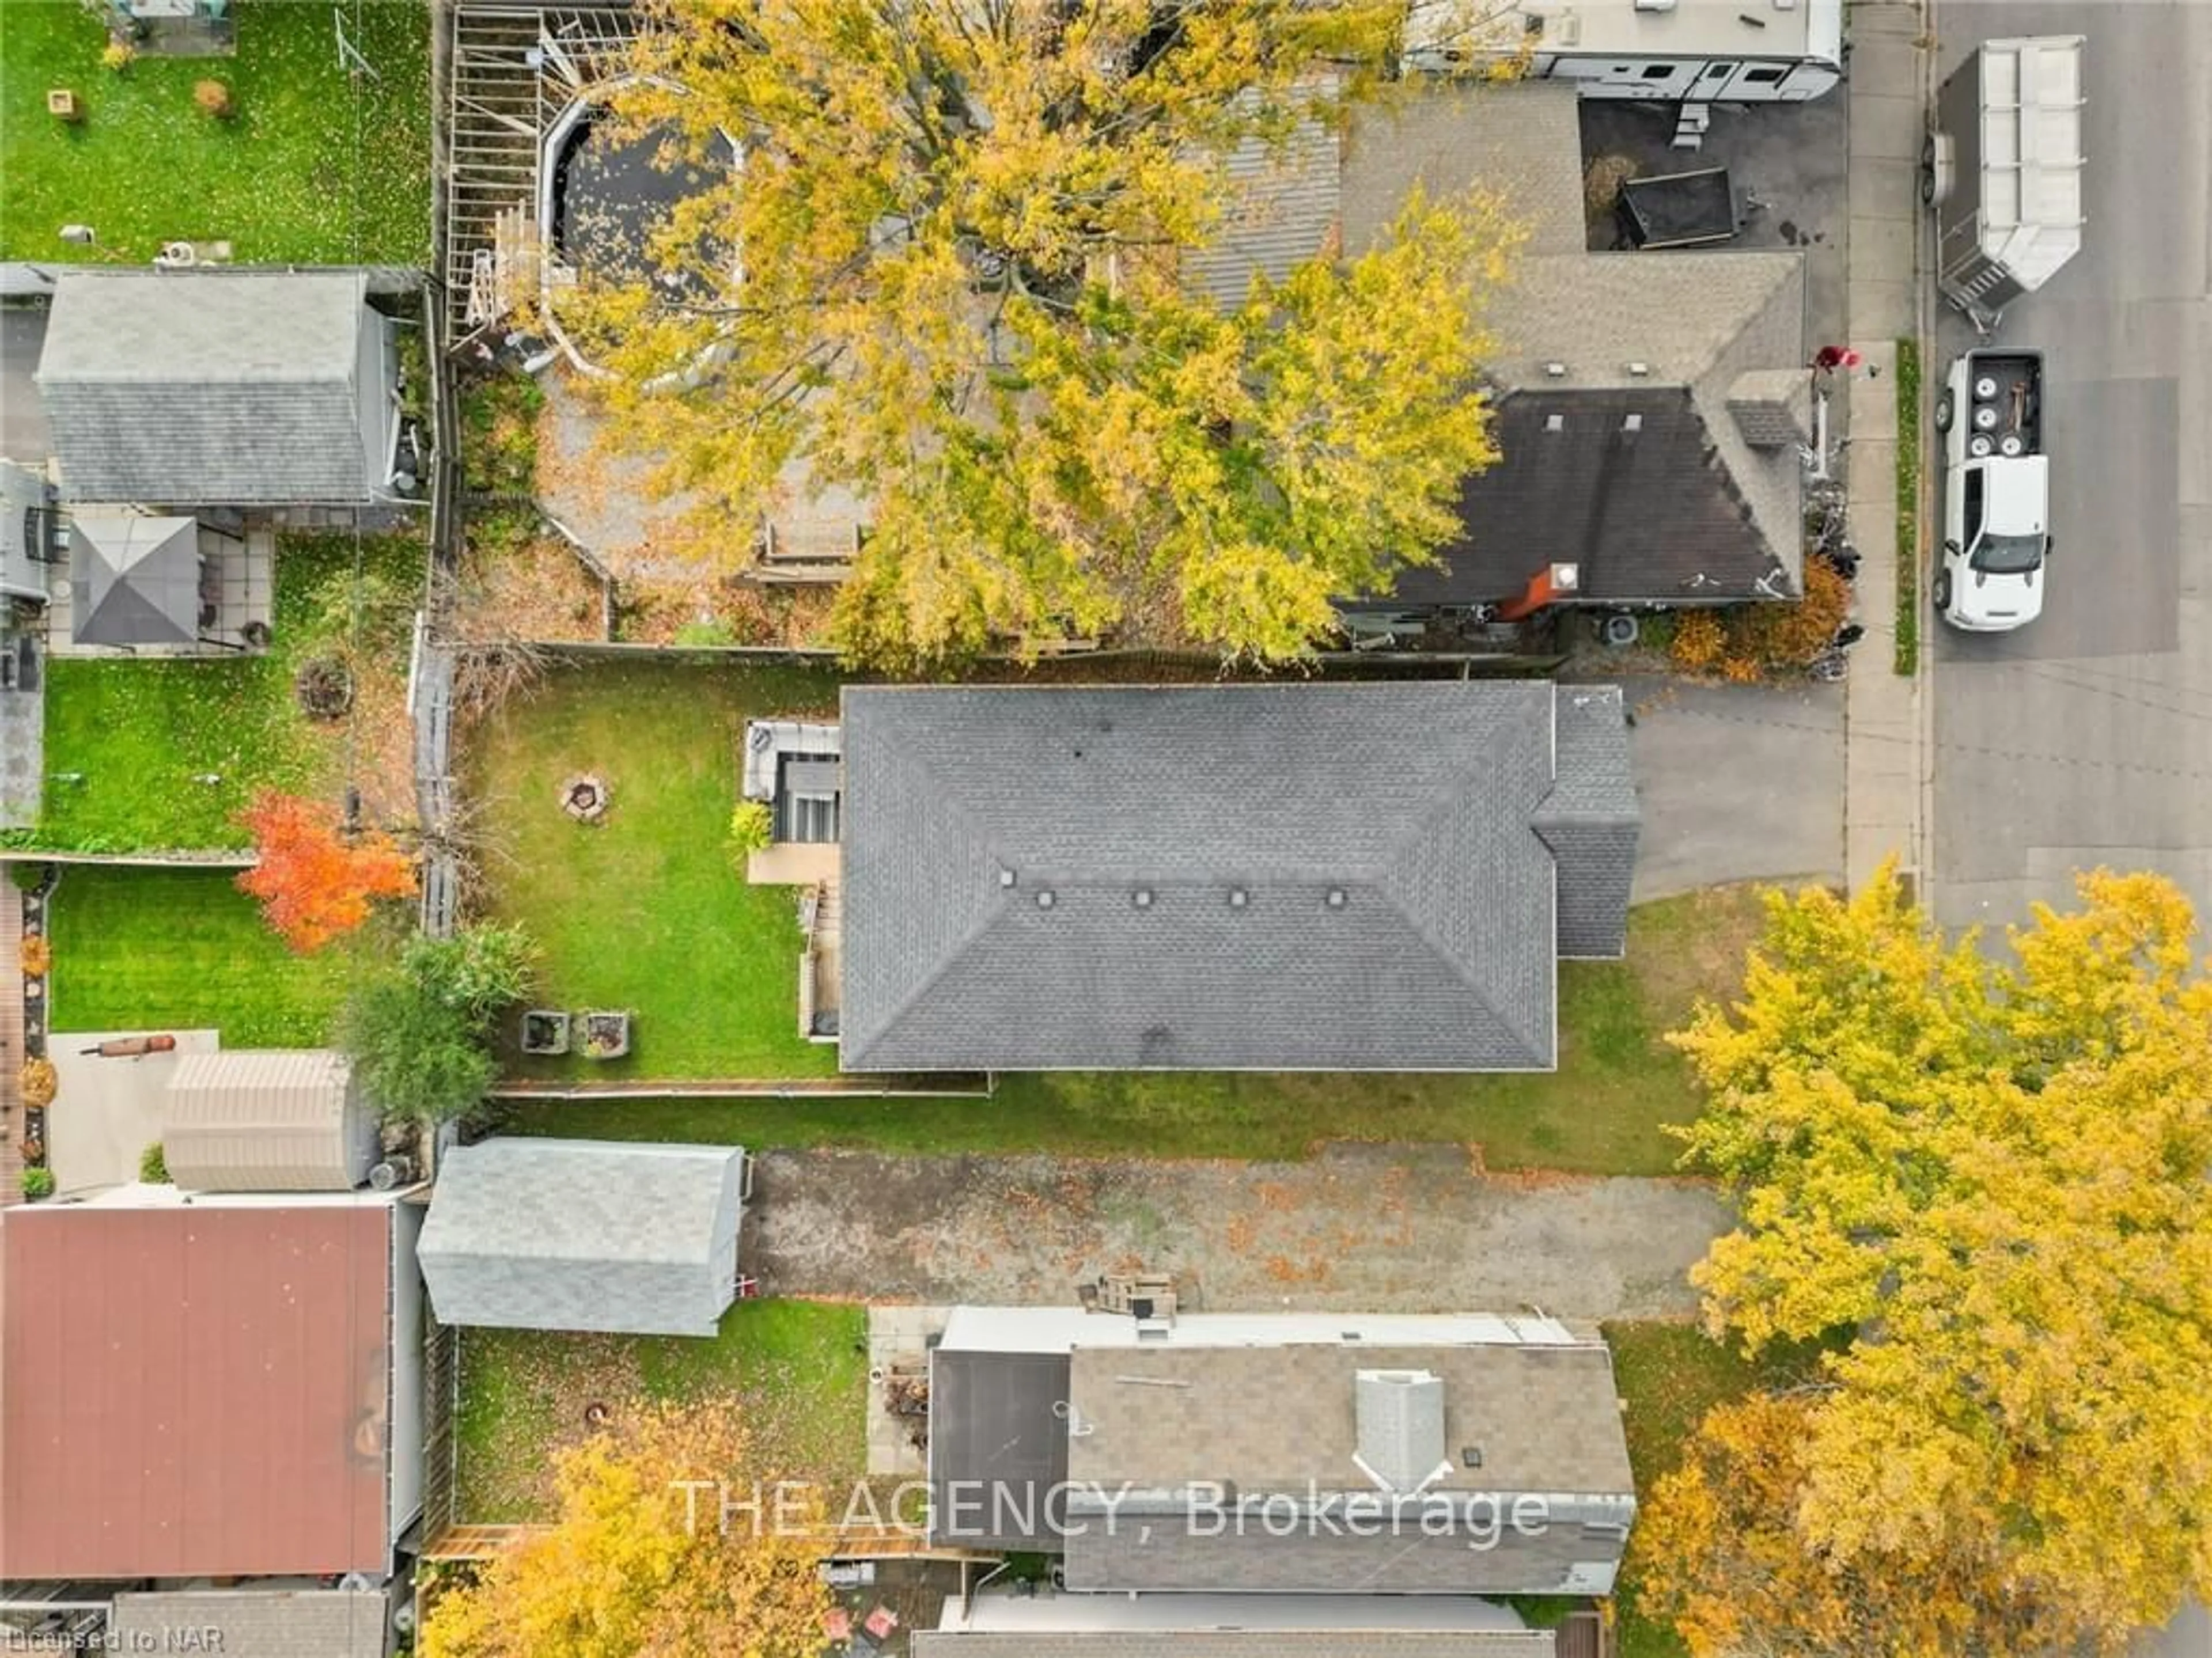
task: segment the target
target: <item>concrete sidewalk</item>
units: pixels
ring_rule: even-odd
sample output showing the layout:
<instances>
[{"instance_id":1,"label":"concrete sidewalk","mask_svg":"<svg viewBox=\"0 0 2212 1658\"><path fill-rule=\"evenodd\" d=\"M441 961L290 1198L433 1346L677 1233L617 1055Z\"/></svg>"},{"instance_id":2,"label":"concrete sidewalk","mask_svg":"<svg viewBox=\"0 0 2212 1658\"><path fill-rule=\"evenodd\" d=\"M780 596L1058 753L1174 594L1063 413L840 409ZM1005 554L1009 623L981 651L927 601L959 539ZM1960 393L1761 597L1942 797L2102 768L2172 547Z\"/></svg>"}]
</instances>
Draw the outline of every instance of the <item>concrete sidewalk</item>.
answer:
<instances>
[{"instance_id":1,"label":"concrete sidewalk","mask_svg":"<svg viewBox=\"0 0 2212 1658\"><path fill-rule=\"evenodd\" d=\"M1889 855L1925 890L1928 873L1927 660L1929 621L1923 598L1919 671L1909 678L1894 673L1896 594L1901 561L1918 559L1918 549L1897 546L1895 485L1898 423L1895 341L1927 337L1917 252L1923 230L1917 173L1928 93L1927 25L1919 0L1863 0L1850 10L1848 307L1850 343L1865 354L1865 366L1848 380L1848 509L1852 542L1863 557L1856 584L1858 619L1867 630L1851 665L1845 701L1845 872L1853 890Z\"/></svg>"}]
</instances>

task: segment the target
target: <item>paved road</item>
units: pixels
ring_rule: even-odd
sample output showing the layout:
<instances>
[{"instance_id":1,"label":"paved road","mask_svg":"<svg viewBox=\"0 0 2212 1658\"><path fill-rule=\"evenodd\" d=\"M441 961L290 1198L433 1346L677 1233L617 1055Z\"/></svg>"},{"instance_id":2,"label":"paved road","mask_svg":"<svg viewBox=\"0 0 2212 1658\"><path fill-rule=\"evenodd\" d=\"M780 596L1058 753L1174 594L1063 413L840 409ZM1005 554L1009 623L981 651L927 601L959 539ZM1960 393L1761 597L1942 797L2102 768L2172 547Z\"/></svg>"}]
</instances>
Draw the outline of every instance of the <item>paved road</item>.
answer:
<instances>
[{"instance_id":1,"label":"paved road","mask_svg":"<svg viewBox=\"0 0 2212 1658\"><path fill-rule=\"evenodd\" d=\"M1934 684L1936 902L1947 923L2019 921L2033 899L2066 900L2074 868L2101 863L2166 871L2212 916L2212 6L2191 3L1943 3L1938 9L1944 74L1990 35L2075 32L2087 35L2087 222L2084 251L2044 289L2009 309L2001 339L2046 352L2055 553L2045 616L2018 634L1973 639L1938 628ZM1966 329L1947 312L1938 340L1940 359L1970 342Z\"/></svg>"},{"instance_id":2,"label":"paved road","mask_svg":"<svg viewBox=\"0 0 2212 1658\"><path fill-rule=\"evenodd\" d=\"M48 427L33 377L45 335L46 313L44 307L17 305L0 307L0 457L27 464L43 464L49 452Z\"/></svg>"},{"instance_id":3,"label":"paved road","mask_svg":"<svg viewBox=\"0 0 2212 1658\"><path fill-rule=\"evenodd\" d=\"M2055 553L2045 616L2021 634L1976 640L1941 630L1935 672L1935 852L1938 914L1949 922L2020 920L2033 899L2063 900L2072 868L2097 862L2165 870L2212 916L2212 9L2198 4L1939 3L1943 74L1989 36L2081 31L2087 36L2087 222L2084 250L2047 288L2009 310L2002 337L2045 351ZM2195 1607L2139 1649L2140 1658L2212 1658L2212 1619ZM1947 317L1939 339L1944 356L1969 342L1962 325Z\"/></svg>"},{"instance_id":4,"label":"paved road","mask_svg":"<svg viewBox=\"0 0 2212 1658\"><path fill-rule=\"evenodd\" d=\"M849 1151L763 1152L746 1253L767 1292L933 1303L1072 1303L1077 1282L1139 1266L1173 1273L1194 1308L1214 1311L1300 1309L1431 1313L1537 1305L1558 1315L1593 1319L1680 1316L1698 1306L1686 1271L1731 1223L1725 1205L1706 1187L1679 1180L1483 1175L1462 1147L1339 1145L1304 1163L1266 1163L1007 1157L894 1157Z\"/></svg>"}]
</instances>

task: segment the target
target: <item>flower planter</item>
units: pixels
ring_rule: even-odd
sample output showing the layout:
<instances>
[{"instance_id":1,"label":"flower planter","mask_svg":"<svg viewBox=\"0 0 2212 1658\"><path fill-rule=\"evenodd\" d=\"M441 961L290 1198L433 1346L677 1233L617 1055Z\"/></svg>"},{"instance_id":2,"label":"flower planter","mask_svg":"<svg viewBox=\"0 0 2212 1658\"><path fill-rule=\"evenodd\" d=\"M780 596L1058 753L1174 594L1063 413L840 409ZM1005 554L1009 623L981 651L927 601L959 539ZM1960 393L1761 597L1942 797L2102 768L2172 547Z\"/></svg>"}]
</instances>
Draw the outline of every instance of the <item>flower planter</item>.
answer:
<instances>
[{"instance_id":1,"label":"flower planter","mask_svg":"<svg viewBox=\"0 0 2212 1658\"><path fill-rule=\"evenodd\" d=\"M569 1053L571 1021L568 1012L548 1010L527 1010L522 1016L520 1050L526 1055L559 1056Z\"/></svg>"},{"instance_id":2,"label":"flower planter","mask_svg":"<svg viewBox=\"0 0 2212 1658\"><path fill-rule=\"evenodd\" d=\"M594 1060L614 1060L629 1052L631 1014L626 1011L599 1011L583 1013L585 1055Z\"/></svg>"}]
</instances>

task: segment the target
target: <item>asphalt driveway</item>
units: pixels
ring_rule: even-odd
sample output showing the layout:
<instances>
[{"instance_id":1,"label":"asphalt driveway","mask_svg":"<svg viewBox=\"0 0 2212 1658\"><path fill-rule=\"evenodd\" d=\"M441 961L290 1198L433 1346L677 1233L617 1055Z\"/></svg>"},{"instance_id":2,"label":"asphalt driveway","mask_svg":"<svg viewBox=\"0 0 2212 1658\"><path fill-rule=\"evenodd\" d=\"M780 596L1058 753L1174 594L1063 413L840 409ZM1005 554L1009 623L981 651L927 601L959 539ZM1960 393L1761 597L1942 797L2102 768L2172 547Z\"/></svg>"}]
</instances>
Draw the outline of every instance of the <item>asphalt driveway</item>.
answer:
<instances>
[{"instance_id":1,"label":"asphalt driveway","mask_svg":"<svg viewBox=\"0 0 2212 1658\"><path fill-rule=\"evenodd\" d=\"M1841 885L1844 877L1844 696L1840 684L1703 685L1656 677L1622 681L1636 722L1630 740L1644 822L1632 897L1638 902L1713 885L1751 880L1808 880ZM1887 664L1862 658L1852 664L1853 671L1886 671Z\"/></svg>"},{"instance_id":2,"label":"asphalt driveway","mask_svg":"<svg viewBox=\"0 0 2212 1658\"><path fill-rule=\"evenodd\" d=\"M0 305L0 457L34 466L43 464L52 451L47 423L33 378L46 333L47 313L44 305Z\"/></svg>"},{"instance_id":3,"label":"asphalt driveway","mask_svg":"<svg viewBox=\"0 0 2212 1658\"><path fill-rule=\"evenodd\" d=\"M1193 1308L1206 1310L1326 1309L1419 1313L1516 1309L1532 1304L1559 1316L1650 1318L1689 1314L1697 1303L1685 1273L1731 1220L1711 1189L1681 1180L1484 1175L1462 1147L1336 1145L1306 1163L1154 1162L1024 1157L891 1157L857 1151L774 1151L760 1155L746 1260L767 1293L889 1301L1073 1303L1076 1284L1106 1271L1170 1271Z\"/></svg>"}]
</instances>

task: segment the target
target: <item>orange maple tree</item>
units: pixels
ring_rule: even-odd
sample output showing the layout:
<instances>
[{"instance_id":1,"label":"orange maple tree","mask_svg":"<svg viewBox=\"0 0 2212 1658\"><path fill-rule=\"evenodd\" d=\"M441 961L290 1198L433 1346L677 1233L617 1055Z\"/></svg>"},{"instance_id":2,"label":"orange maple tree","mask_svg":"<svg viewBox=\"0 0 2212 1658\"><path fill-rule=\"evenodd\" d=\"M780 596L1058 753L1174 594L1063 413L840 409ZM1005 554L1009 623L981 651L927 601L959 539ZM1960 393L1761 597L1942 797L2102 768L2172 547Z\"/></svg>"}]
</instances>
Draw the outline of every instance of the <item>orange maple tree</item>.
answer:
<instances>
[{"instance_id":1,"label":"orange maple tree","mask_svg":"<svg viewBox=\"0 0 2212 1658\"><path fill-rule=\"evenodd\" d=\"M345 837L334 812L301 798L271 792L259 795L241 819L252 835L259 862L237 878L238 887L262 902L265 920L294 950L312 952L362 923L374 899L405 897L416 890L412 861L388 836L378 833Z\"/></svg>"}]
</instances>

